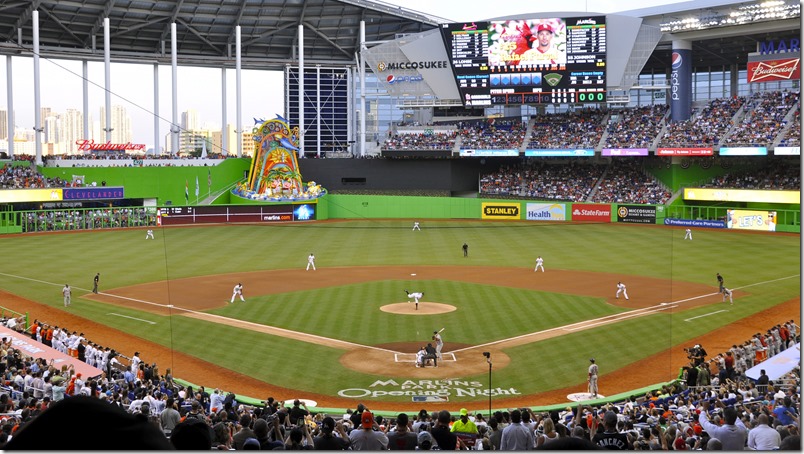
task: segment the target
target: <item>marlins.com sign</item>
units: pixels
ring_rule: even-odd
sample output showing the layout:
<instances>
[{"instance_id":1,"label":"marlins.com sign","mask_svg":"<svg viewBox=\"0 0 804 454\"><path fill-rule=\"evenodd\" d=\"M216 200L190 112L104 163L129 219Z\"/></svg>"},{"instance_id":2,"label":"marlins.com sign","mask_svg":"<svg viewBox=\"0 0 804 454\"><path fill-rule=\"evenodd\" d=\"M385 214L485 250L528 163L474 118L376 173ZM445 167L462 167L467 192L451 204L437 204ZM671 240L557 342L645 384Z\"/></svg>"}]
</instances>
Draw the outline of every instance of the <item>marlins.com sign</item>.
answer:
<instances>
[{"instance_id":1,"label":"marlins.com sign","mask_svg":"<svg viewBox=\"0 0 804 454\"><path fill-rule=\"evenodd\" d=\"M516 203L482 203L482 212L481 219L520 219L520 205Z\"/></svg>"},{"instance_id":2,"label":"marlins.com sign","mask_svg":"<svg viewBox=\"0 0 804 454\"><path fill-rule=\"evenodd\" d=\"M558 203L554 204L550 204L528 203L526 207L526 220L547 221L566 221L566 213L565 204Z\"/></svg>"}]
</instances>

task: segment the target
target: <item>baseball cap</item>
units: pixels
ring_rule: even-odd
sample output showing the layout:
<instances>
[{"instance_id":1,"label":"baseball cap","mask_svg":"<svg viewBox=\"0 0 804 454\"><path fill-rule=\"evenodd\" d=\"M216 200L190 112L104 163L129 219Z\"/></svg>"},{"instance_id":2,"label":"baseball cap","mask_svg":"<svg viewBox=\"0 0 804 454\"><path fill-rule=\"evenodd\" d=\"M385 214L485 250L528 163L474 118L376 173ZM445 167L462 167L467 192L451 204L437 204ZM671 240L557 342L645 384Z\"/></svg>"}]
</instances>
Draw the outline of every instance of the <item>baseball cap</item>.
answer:
<instances>
[{"instance_id":1,"label":"baseball cap","mask_svg":"<svg viewBox=\"0 0 804 454\"><path fill-rule=\"evenodd\" d=\"M683 438L679 437L675 439L674 445L676 450L686 450L688 449L688 445L686 443Z\"/></svg>"},{"instance_id":2,"label":"baseball cap","mask_svg":"<svg viewBox=\"0 0 804 454\"><path fill-rule=\"evenodd\" d=\"M595 361L595 359L594 358L590 358L590 360L589 361L594 363Z\"/></svg>"},{"instance_id":3,"label":"baseball cap","mask_svg":"<svg viewBox=\"0 0 804 454\"><path fill-rule=\"evenodd\" d=\"M370 411L367 410L362 413L361 423L363 428L372 428L374 423L374 419L372 414Z\"/></svg>"},{"instance_id":4,"label":"baseball cap","mask_svg":"<svg viewBox=\"0 0 804 454\"><path fill-rule=\"evenodd\" d=\"M460 416L467 416L468 414L468 410L465 408L461 408L459 412Z\"/></svg>"},{"instance_id":5,"label":"baseball cap","mask_svg":"<svg viewBox=\"0 0 804 454\"><path fill-rule=\"evenodd\" d=\"M543 23L539 25L537 29L537 33L543 31L543 30L553 33L553 29L552 28L549 24L545 23Z\"/></svg>"}]
</instances>

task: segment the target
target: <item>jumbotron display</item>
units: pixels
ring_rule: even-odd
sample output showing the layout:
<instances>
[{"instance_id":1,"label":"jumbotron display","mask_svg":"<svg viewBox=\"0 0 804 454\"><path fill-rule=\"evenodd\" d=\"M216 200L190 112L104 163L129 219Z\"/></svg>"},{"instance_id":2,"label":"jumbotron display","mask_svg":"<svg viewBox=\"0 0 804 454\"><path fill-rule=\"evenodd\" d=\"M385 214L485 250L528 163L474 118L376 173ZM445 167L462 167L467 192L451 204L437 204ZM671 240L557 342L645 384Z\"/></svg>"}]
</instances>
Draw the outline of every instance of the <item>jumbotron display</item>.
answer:
<instances>
[{"instance_id":1,"label":"jumbotron display","mask_svg":"<svg viewBox=\"0 0 804 454\"><path fill-rule=\"evenodd\" d=\"M601 103L606 101L606 31L605 16L531 19L441 24L441 30L458 88L465 107L488 106L498 104L581 103Z\"/></svg>"}]
</instances>

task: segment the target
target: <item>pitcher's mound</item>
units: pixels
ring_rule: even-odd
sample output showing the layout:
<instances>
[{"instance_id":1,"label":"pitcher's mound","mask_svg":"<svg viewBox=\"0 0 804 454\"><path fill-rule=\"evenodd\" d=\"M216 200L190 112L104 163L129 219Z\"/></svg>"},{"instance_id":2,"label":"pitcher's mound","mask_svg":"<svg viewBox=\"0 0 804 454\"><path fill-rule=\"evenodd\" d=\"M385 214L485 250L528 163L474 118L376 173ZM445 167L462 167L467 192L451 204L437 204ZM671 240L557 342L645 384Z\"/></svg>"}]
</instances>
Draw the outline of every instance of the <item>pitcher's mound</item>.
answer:
<instances>
[{"instance_id":1,"label":"pitcher's mound","mask_svg":"<svg viewBox=\"0 0 804 454\"><path fill-rule=\"evenodd\" d=\"M411 302L399 303L391 304L380 307L380 310L388 313L410 315L430 315L446 313L454 311L458 308L452 305L430 302L419 301L418 310L415 303Z\"/></svg>"}]
</instances>

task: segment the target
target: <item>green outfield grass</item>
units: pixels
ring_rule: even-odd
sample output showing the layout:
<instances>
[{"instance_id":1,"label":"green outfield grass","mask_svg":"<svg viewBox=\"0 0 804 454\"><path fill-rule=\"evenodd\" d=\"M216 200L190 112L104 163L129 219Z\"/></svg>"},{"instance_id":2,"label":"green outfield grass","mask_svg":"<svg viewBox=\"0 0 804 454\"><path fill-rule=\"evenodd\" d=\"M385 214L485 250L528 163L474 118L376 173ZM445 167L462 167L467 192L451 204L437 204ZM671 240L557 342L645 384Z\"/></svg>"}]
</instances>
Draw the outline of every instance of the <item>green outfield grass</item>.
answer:
<instances>
[{"instance_id":1,"label":"green outfield grass","mask_svg":"<svg viewBox=\"0 0 804 454\"><path fill-rule=\"evenodd\" d=\"M590 354L611 371L800 295L800 236L753 234L721 230L696 229L694 242L683 241L684 229L614 224L557 224L466 221L425 221L420 232L411 232L412 220L366 220L287 225L244 225L157 229L155 241L146 241L144 230L97 231L46 235L17 235L0 237L0 247L8 258L0 267L0 285L7 291L58 308L62 305L60 289L66 282L75 287L71 312L279 386L334 396L345 388L368 388L375 380L407 377L378 377L347 370L338 361L340 350L178 316L164 317L116 306L114 313L156 322L152 325L109 314L109 306L81 298L82 290L89 291L95 272L101 272L101 290L148 282L243 271L304 268L308 253L315 252L317 267L416 265L515 267L532 268L536 255L544 256L548 279L550 269L579 270L634 275L715 285L715 272L725 275L728 286L749 292L730 311L689 322L683 320L711 312L706 306L673 314L659 313L505 350L513 363L495 377L495 385L529 394L583 383ZM400 293L408 282L396 279L269 295L247 295L250 304L226 306L211 313L367 345L420 341L433 327L446 327L446 342L477 345L624 311L596 298L442 280L417 281L417 285L438 296L437 301L459 307L453 312L423 318L390 314L377 310L380 306L405 300ZM454 378L486 383L486 374ZM410 402L410 397L388 396L377 400ZM477 401L477 397L452 395L451 401ZM461 244L469 243L470 259L462 258ZM668 380L675 376L668 363Z\"/></svg>"}]
</instances>

